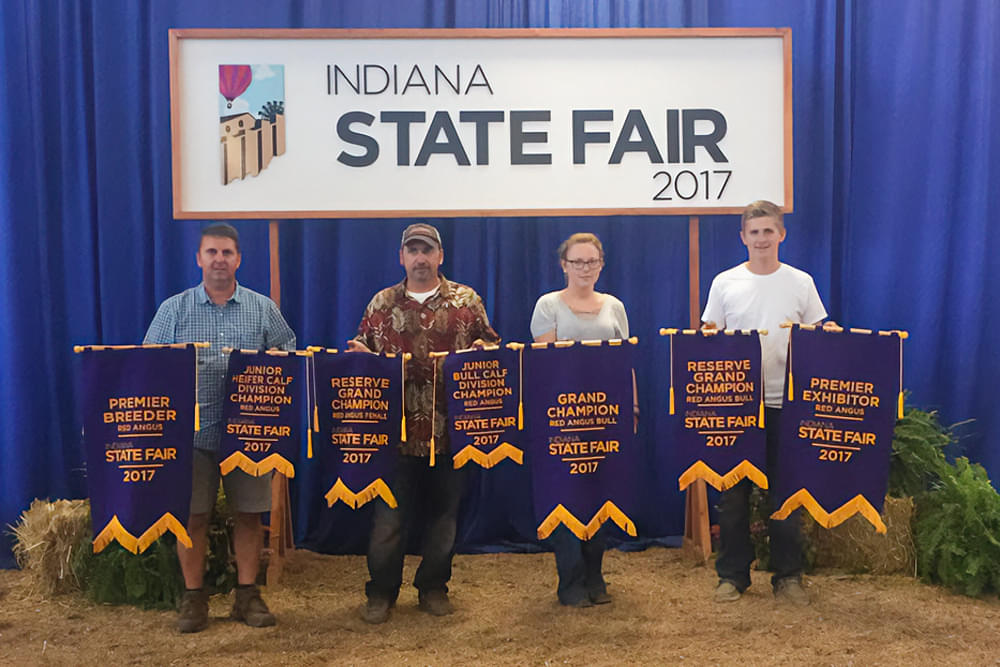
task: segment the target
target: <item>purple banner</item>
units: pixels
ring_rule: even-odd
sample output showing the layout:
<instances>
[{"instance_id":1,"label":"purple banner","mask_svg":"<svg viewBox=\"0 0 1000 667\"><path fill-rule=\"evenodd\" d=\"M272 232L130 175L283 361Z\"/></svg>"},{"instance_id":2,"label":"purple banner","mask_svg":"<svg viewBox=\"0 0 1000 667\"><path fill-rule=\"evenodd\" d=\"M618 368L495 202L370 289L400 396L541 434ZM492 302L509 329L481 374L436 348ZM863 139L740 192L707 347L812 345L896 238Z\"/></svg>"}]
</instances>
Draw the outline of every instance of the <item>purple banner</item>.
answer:
<instances>
[{"instance_id":1,"label":"purple banner","mask_svg":"<svg viewBox=\"0 0 1000 667\"><path fill-rule=\"evenodd\" d=\"M403 384L404 362L401 356L383 356L359 352L318 351L313 354L319 434L317 450L327 479L334 480L325 497L330 507L339 500L355 509L379 496L392 508L397 504L390 487L400 436L406 432L403 426Z\"/></svg>"},{"instance_id":2,"label":"purple banner","mask_svg":"<svg viewBox=\"0 0 1000 667\"><path fill-rule=\"evenodd\" d=\"M668 330L670 341L670 414L674 415L673 441L682 462L678 488L683 490L697 479L702 479L718 490L726 490L747 477L762 488L767 488L766 466L766 440L763 425L761 350L759 334L755 331L720 332L706 335L701 332L680 333L676 330Z\"/></svg>"},{"instance_id":3,"label":"purple banner","mask_svg":"<svg viewBox=\"0 0 1000 667\"><path fill-rule=\"evenodd\" d=\"M229 357L225 397L223 407L223 429L220 442L220 472L225 475L238 468L250 475L261 476L276 470L288 477L294 477L304 425L308 424L306 356L293 353L259 353L255 351L232 350Z\"/></svg>"},{"instance_id":4,"label":"purple banner","mask_svg":"<svg viewBox=\"0 0 1000 667\"><path fill-rule=\"evenodd\" d=\"M786 388L782 413L779 457L780 471L773 483L777 508L773 518L784 519L801 505L822 525L831 528L859 512L883 534L886 528L880 517L886 492L893 434L901 392L902 333L894 332L888 334L829 332L796 327L791 332L787 365Z\"/></svg>"},{"instance_id":5,"label":"purple banner","mask_svg":"<svg viewBox=\"0 0 1000 667\"><path fill-rule=\"evenodd\" d=\"M168 530L181 542L191 548L191 541L185 528L191 499L193 434L195 429L196 355L194 343L175 346L113 349L98 347L77 348L81 353L81 404L95 552L99 552L114 540L133 553L141 553Z\"/></svg>"},{"instance_id":6,"label":"purple banner","mask_svg":"<svg viewBox=\"0 0 1000 667\"><path fill-rule=\"evenodd\" d=\"M520 437L523 426L523 413L520 402L521 379L520 375L521 349L496 348L485 350L475 350L448 354L443 365L451 445L454 467L459 469L469 461L488 469L508 458L520 464L524 461Z\"/></svg>"},{"instance_id":7,"label":"purple banner","mask_svg":"<svg viewBox=\"0 0 1000 667\"><path fill-rule=\"evenodd\" d=\"M558 343L526 348L524 352L525 375L524 398L528 434L527 438L539 539L544 539L562 522L580 539L590 539L609 518L631 536L636 534L632 517L637 509L636 479L638 462L633 441L633 344L629 342L606 342L596 343Z\"/></svg>"}]
</instances>

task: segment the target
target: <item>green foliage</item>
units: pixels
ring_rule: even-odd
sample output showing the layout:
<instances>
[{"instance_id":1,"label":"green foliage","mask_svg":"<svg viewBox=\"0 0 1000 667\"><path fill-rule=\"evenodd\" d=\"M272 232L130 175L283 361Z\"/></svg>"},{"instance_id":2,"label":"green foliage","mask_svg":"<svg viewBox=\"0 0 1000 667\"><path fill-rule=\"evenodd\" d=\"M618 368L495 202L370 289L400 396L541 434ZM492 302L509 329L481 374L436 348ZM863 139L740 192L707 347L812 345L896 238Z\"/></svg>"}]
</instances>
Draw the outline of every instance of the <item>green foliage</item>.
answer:
<instances>
[{"instance_id":1,"label":"green foliage","mask_svg":"<svg viewBox=\"0 0 1000 667\"><path fill-rule=\"evenodd\" d=\"M770 546L768 536L769 505L768 492L754 485L751 490L750 497L750 533L755 553L757 570L768 570L770 566Z\"/></svg>"},{"instance_id":2,"label":"green foliage","mask_svg":"<svg viewBox=\"0 0 1000 667\"><path fill-rule=\"evenodd\" d=\"M940 480L936 488L918 497L915 536L918 558L918 571L926 580L939 583L971 597L986 592L1000 593L1000 543L996 536L1000 535L1000 498L982 467L961 456Z\"/></svg>"},{"instance_id":3,"label":"green foliage","mask_svg":"<svg viewBox=\"0 0 1000 667\"><path fill-rule=\"evenodd\" d=\"M927 581L944 585L957 592L972 596L1000 590L1000 498L982 467L961 456L952 464L947 461L944 449L955 441L954 427L942 427L936 413L909 408L895 428L889 480L889 494L893 496L912 496L915 502L914 537L917 553L918 574Z\"/></svg>"},{"instance_id":4,"label":"green foliage","mask_svg":"<svg viewBox=\"0 0 1000 667\"><path fill-rule=\"evenodd\" d=\"M220 488L217 498L216 508L208 529L208 549L204 587L210 593L227 593L237 586L237 574L235 566L235 555L232 538L234 527L234 521L226 503L224 496Z\"/></svg>"},{"instance_id":5,"label":"green foliage","mask_svg":"<svg viewBox=\"0 0 1000 667\"><path fill-rule=\"evenodd\" d=\"M769 492L754 485L751 490L750 497L750 526L751 540L755 551L756 569L765 571L770 569L769 519L771 513L769 509L770 505ZM814 571L817 553L816 547L811 538L812 532L810 528L815 523L809 514L804 510L800 510L796 513L801 516L801 520L803 524L802 543L803 553L803 570L808 573Z\"/></svg>"},{"instance_id":6,"label":"green foliage","mask_svg":"<svg viewBox=\"0 0 1000 667\"><path fill-rule=\"evenodd\" d=\"M185 589L176 552L176 538L168 532L141 554L133 554L114 542L97 554L93 553L91 545L92 536L88 534L74 554L72 568L86 596L95 602L105 604L127 604L144 608L175 609ZM204 587L211 593L226 593L234 588L237 581L232 544L233 521L221 492L208 531L208 552Z\"/></svg>"},{"instance_id":7,"label":"green foliage","mask_svg":"<svg viewBox=\"0 0 1000 667\"><path fill-rule=\"evenodd\" d=\"M955 440L950 430L942 427L936 413L910 408L905 413L904 418L896 423L893 440L889 474L888 495L895 497L917 496L925 492L941 479L949 474L951 467L944 454L944 448Z\"/></svg>"},{"instance_id":8,"label":"green foliage","mask_svg":"<svg viewBox=\"0 0 1000 667\"><path fill-rule=\"evenodd\" d=\"M145 608L168 609L175 608L183 590L176 553L176 541L169 533L153 544L143 554L135 555L114 542L97 554L86 548L78 549L72 567L81 583L85 595L96 603L128 604Z\"/></svg>"}]
</instances>

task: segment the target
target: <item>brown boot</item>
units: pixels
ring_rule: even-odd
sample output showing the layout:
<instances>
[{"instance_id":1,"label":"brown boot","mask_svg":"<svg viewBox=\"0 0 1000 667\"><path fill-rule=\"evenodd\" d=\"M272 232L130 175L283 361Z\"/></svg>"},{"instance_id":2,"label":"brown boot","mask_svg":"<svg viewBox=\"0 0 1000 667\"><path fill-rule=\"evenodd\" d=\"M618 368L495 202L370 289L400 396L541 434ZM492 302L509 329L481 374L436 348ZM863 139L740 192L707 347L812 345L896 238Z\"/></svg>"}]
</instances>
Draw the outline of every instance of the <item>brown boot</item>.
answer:
<instances>
[{"instance_id":1,"label":"brown boot","mask_svg":"<svg viewBox=\"0 0 1000 667\"><path fill-rule=\"evenodd\" d=\"M366 623L373 624L381 624L388 620L392 603L383 598L373 597L369 597L361 608L361 617Z\"/></svg>"},{"instance_id":2,"label":"brown boot","mask_svg":"<svg viewBox=\"0 0 1000 667\"><path fill-rule=\"evenodd\" d=\"M231 615L234 620L242 621L252 627L265 627L275 625L276 620L260 596L259 588L255 585L237 586L235 600Z\"/></svg>"},{"instance_id":3,"label":"brown boot","mask_svg":"<svg viewBox=\"0 0 1000 667\"><path fill-rule=\"evenodd\" d=\"M811 603L808 593L804 590L798 577L789 577L779 580L774 587L774 595L777 600L793 604L797 606L807 606Z\"/></svg>"},{"instance_id":4,"label":"brown boot","mask_svg":"<svg viewBox=\"0 0 1000 667\"><path fill-rule=\"evenodd\" d=\"M193 633L206 629L208 622L208 594L202 589L195 590L185 590L180 603L179 616L177 622L177 630L182 633Z\"/></svg>"},{"instance_id":5,"label":"brown boot","mask_svg":"<svg viewBox=\"0 0 1000 667\"><path fill-rule=\"evenodd\" d=\"M444 616L453 613L453 607L446 592L442 590L431 590L433 591L420 592L418 596L419 603L418 608L423 611L435 616Z\"/></svg>"}]
</instances>

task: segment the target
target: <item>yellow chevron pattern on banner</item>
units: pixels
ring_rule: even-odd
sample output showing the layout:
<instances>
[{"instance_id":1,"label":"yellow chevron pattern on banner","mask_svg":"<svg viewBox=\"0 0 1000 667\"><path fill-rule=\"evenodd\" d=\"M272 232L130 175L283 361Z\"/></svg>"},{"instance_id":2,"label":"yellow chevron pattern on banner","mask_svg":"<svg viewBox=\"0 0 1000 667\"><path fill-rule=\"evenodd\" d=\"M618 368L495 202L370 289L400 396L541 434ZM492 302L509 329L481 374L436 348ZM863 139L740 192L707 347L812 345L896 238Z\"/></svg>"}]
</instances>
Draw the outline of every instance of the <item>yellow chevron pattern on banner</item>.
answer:
<instances>
[{"instance_id":1,"label":"yellow chevron pattern on banner","mask_svg":"<svg viewBox=\"0 0 1000 667\"><path fill-rule=\"evenodd\" d=\"M179 542L191 549L192 541L184 526L173 514L168 512L159 519L138 538L129 533L120 522L116 514L93 540L93 553L98 553L108 546L112 541L116 540L126 549L134 554L138 554L143 552L166 532L170 531L176 536Z\"/></svg>"},{"instance_id":2,"label":"yellow chevron pattern on banner","mask_svg":"<svg viewBox=\"0 0 1000 667\"><path fill-rule=\"evenodd\" d=\"M719 474L702 461L698 460L679 476L679 489L684 490L692 483L700 478L717 490L723 491L733 487L743 479L748 478L762 489L768 489L768 481L766 475L750 462L745 459L723 476Z\"/></svg>"},{"instance_id":3,"label":"yellow chevron pattern on banner","mask_svg":"<svg viewBox=\"0 0 1000 667\"><path fill-rule=\"evenodd\" d=\"M826 528L831 528L838 525L855 514L860 514L872 524L878 533L885 534L887 529L879 514L867 499L859 494L832 512L825 511L809 492L804 488L796 492L785 501L781 507L770 516L774 519L785 519L800 506L805 508L814 519L822 526Z\"/></svg>"},{"instance_id":4,"label":"yellow chevron pattern on banner","mask_svg":"<svg viewBox=\"0 0 1000 667\"><path fill-rule=\"evenodd\" d=\"M115 514L108 523L95 537L93 541L93 549L94 553L98 553L108 546L112 541L117 540L124 548L133 553L138 553L138 542L136 538L123 527Z\"/></svg>"},{"instance_id":5,"label":"yellow chevron pattern on banner","mask_svg":"<svg viewBox=\"0 0 1000 667\"><path fill-rule=\"evenodd\" d=\"M375 498L381 497L390 508L396 508L398 504L387 484L380 478L374 481L361 491L355 494L344 483L340 477L325 495L329 507L333 506L339 499L353 509L357 509Z\"/></svg>"},{"instance_id":6,"label":"yellow chevron pattern on banner","mask_svg":"<svg viewBox=\"0 0 1000 667\"><path fill-rule=\"evenodd\" d=\"M471 460L482 467L487 469L508 458L519 464L523 464L523 451L508 443L502 443L487 454L472 445L468 445L454 456L453 465L455 469L459 469Z\"/></svg>"},{"instance_id":7,"label":"yellow chevron pattern on banner","mask_svg":"<svg viewBox=\"0 0 1000 667\"><path fill-rule=\"evenodd\" d=\"M581 540L590 540L597 532L603 523L610 519L629 535L633 537L637 535L634 523L610 500L605 502L595 515L588 523L584 524L561 504L557 505L538 527L537 532L539 539L546 539L561 524L566 525L568 529Z\"/></svg>"},{"instance_id":8,"label":"yellow chevron pattern on banner","mask_svg":"<svg viewBox=\"0 0 1000 667\"><path fill-rule=\"evenodd\" d=\"M166 532L169 531L175 535L178 541L188 548L192 548L192 541L183 524L172 514L167 512L139 537L137 542L138 554L143 552Z\"/></svg>"},{"instance_id":9,"label":"yellow chevron pattern on banner","mask_svg":"<svg viewBox=\"0 0 1000 667\"><path fill-rule=\"evenodd\" d=\"M293 464L279 454L272 454L266 457L259 462L254 461L240 452L235 452L220 462L220 474L225 475L231 473L234 469L239 468L249 475L259 477L275 470L290 478L296 476Z\"/></svg>"}]
</instances>

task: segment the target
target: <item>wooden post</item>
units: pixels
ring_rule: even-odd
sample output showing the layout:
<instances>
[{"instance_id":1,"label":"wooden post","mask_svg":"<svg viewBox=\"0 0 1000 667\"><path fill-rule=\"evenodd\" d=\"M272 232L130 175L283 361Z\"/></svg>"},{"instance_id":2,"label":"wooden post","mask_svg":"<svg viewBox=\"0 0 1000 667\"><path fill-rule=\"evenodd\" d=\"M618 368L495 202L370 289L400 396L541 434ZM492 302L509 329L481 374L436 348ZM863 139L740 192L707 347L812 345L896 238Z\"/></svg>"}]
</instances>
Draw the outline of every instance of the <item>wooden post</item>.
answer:
<instances>
[{"instance_id":1,"label":"wooden post","mask_svg":"<svg viewBox=\"0 0 1000 667\"><path fill-rule=\"evenodd\" d=\"M268 543L270 557L266 575L267 586L273 586L279 582L285 561L290 551L294 550L288 481L287 477L276 470L272 478L272 494L270 528ZM270 296L280 310L281 298L279 248L279 222L271 219L269 228Z\"/></svg>"},{"instance_id":2,"label":"wooden post","mask_svg":"<svg viewBox=\"0 0 1000 667\"><path fill-rule=\"evenodd\" d=\"M269 255L270 297L280 309L281 305L280 260L279 257L279 223L276 219L269 221Z\"/></svg>"},{"instance_id":3,"label":"wooden post","mask_svg":"<svg viewBox=\"0 0 1000 667\"><path fill-rule=\"evenodd\" d=\"M711 543L706 482L700 479L689 485L686 492L685 511L685 531L682 546L684 553L689 557L699 563L705 563L711 554ZM700 325L700 233L698 216L689 216L689 310L690 328L697 329Z\"/></svg>"}]
</instances>

